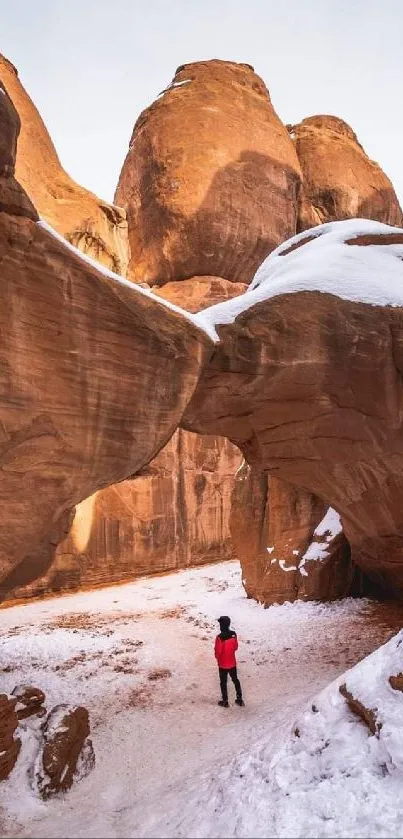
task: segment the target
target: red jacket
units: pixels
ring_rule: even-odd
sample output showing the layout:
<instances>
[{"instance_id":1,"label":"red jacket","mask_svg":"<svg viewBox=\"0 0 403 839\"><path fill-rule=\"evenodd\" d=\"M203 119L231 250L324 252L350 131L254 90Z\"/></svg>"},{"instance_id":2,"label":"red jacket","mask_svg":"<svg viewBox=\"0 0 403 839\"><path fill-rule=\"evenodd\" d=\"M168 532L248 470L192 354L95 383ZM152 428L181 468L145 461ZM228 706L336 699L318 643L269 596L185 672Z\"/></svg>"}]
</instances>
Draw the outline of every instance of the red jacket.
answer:
<instances>
[{"instance_id":1,"label":"red jacket","mask_svg":"<svg viewBox=\"0 0 403 839\"><path fill-rule=\"evenodd\" d=\"M226 640L222 640L219 634L216 638L214 652L219 667L223 669L230 669L236 666L236 661L235 652L238 648L238 643L236 633L234 633Z\"/></svg>"}]
</instances>

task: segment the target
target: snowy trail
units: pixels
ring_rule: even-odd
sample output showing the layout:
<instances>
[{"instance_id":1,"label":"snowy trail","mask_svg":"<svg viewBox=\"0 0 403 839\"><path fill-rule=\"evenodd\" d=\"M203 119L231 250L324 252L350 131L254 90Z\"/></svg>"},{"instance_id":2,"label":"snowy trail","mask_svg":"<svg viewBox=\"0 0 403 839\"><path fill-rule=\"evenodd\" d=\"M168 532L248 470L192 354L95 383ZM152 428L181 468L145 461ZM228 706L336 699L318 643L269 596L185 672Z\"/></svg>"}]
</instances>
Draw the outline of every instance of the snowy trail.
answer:
<instances>
[{"instance_id":1,"label":"snowy trail","mask_svg":"<svg viewBox=\"0 0 403 839\"><path fill-rule=\"evenodd\" d=\"M236 561L108 588L0 610L1 633L0 652L1 690L10 691L21 680L41 687L46 692L48 708L62 700L83 704L89 709L96 760L96 769L65 796L44 804L30 791L22 760L0 790L1 819L7 836L42 837L195 837L268 835L270 806L263 795L268 788L267 768L271 758L285 740L300 709L319 690L390 637L402 624L402 609L391 615L387 608L351 599L328 605L298 603L265 609L245 597ZM239 637L238 667L246 702L245 709L236 708L231 684L229 710L218 708L218 679L212 649L219 614L229 614ZM234 796L246 806L253 795L251 832L245 832L245 822L232 804ZM171 672L153 680L148 677L161 668Z\"/></svg>"}]
</instances>

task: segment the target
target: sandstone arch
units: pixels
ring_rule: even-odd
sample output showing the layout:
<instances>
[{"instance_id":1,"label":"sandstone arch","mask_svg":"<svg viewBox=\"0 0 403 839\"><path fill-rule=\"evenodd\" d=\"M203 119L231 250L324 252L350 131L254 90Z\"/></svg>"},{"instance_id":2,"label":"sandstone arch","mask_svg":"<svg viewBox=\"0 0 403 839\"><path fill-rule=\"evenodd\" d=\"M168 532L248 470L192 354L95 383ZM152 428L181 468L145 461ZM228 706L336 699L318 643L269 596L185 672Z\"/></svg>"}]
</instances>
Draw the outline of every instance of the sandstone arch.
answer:
<instances>
[{"instance_id":1,"label":"sandstone arch","mask_svg":"<svg viewBox=\"0 0 403 839\"><path fill-rule=\"evenodd\" d=\"M403 273L403 232L369 222L339 227L324 226L281 247L270 257L269 283L259 271L250 292L197 316L189 314L115 276L85 258L37 221L36 210L15 180L13 163L19 119L5 90L0 95L0 123L5 140L0 147L1 404L0 563L1 594L44 568L68 524L72 506L98 489L134 474L152 459L178 426L204 434L224 434L242 450L249 463L321 497L339 511L357 563L396 594L403 595L402 545L403 439L402 429L403 307L400 290ZM317 249L331 235L340 273L328 283L327 263L316 259ZM367 273L369 292L360 300L346 291L353 263ZM300 266L299 286L275 285L294 266Z\"/></svg>"}]
</instances>

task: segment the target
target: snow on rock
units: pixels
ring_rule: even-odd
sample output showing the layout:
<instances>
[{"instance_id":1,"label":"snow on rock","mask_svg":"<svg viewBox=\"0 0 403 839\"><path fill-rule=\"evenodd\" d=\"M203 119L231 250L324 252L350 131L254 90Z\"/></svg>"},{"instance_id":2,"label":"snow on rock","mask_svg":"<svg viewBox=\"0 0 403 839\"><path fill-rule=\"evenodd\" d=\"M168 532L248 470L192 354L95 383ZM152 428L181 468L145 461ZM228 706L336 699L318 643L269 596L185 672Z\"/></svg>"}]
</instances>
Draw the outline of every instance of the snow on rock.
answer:
<instances>
[{"instance_id":1,"label":"snow on rock","mask_svg":"<svg viewBox=\"0 0 403 839\"><path fill-rule=\"evenodd\" d=\"M323 691L296 720L290 740L272 760L269 771L272 782L272 793L277 801L274 836L317 837L362 836L371 837L400 835L403 815L403 797L401 793L403 782L403 696L389 685L389 675L403 669L403 631L382 646ZM351 711L339 688L341 682L345 683L349 692L375 715L377 723L375 736Z\"/></svg>"},{"instance_id":2,"label":"snow on rock","mask_svg":"<svg viewBox=\"0 0 403 839\"><path fill-rule=\"evenodd\" d=\"M342 527L340 519L340 516L333 508L329 507L324 517L314 531L314 535L327 537L325 538L329 541L342 531Z\"/></svg>"},{"instance_id":3,"label":"snow on rock","mask_svg":"<svg viewBox=\"0 0 403 839\"><path fill-rule=\"evenodd\" d=\"M152 298L161 305L181 315L186 319L194 323L206 333L213 340L215 340L215 331L208 324L204 325L200 325L192 314L160 296L155 295L147 284L147 288L142 284L135 283L112 271L96 260L84 253L69 242L55 230L42 218L38 224L77 257L99 272L108 279L125 286L135 294L145 295Z\"/></svg>"},{"instance_id":4,"label":"snow on rock","mask_svg":"<svg viewBox=\"0 0 403 839\"><path fill-rule=\"evenodd\" d=\"M176 82L172 82L168 89L174 89L182 86L191 82L193 80L189 79L185 79L185 80L178 81Z\"/></svg>"},{"instance_id":5,"label":"snow on rock","mask_svg":"<svg viewBox=\"0 0 403 839\"><path fill-rule=\"evenodd\" d=\"M25 684L19 684L12 690L12 696L17 698L17 702L15 709L19 721L33 715L43 716L46 712L46 710L43 704L45 700L45 694L41 689Z\"/></svg>"},{"instance_id":6,"label":"snow on rock","mask_svg":"<svg viewBox=\"0 0 403 839\"><path fill-rule=\"evenodd\" d=\"M305 567L306 562L311 561L323 561L329 554L329 548L330 544L343 530L339 514L333 508L329 507L324 517L314 531L312 542L304 554L299 565L298 570L304 575L308 574Z\"/></svg>"},{"instance_id":7,"label":"snow on rock","mask_svg":"<svg viewBox=\"0 0 403 839\"><path fill-rule=\"evenodd\" d=\"M295 571L297 570L297 566L293 565L287 566L285 562L285 560L279 560L279 565L282 570L287 572L288 571Z\"/></svg>"},{"instance_id":8,"label":"snow on rock","mask_svg":"<svg viewBox=\"0 0 403 839\"><path fill-rule=\"evenodd\" d=\"M399 634L350 671L345 681L347 690L368 709L373 711L377 724L379 741L383 748L383 756L387 755L387 765L390 771L398 768L403 774L403 696L401 691L394 689L390 683L389 678L403 672L403 629Z\"/></svg>"},{"instance_id":9,"label":"snow on rock","mask_svg":"<svg viewBox=\"0 0 403 839\"><path fill-rule=\"evenodd\" d=\"M248 290L241 296L209 308L198 314L195 319L210 333L213 328L218 339L217 329L220 325L233 323L238 315L260 302L280 295L305 291L314 291L331 294L347 300L382 306L403 306L403 229L364 219L353 219L324 224L299 234L282 244L270 254L258 269ZM361 244L358 237L373 237L373 243Z\"/></svg>"}]
</instances>

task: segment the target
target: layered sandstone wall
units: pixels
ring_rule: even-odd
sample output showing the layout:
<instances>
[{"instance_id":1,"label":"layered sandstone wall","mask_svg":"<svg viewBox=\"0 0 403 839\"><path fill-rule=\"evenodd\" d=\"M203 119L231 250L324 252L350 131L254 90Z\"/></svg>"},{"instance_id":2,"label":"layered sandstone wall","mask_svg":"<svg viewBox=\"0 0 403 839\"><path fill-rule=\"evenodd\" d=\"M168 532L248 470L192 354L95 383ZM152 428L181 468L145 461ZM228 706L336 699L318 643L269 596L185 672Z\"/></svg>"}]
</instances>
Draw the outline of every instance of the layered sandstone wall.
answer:
<instances>
[{"instance_id":1,"label":"layered sandstone wall","mask_svg":"<svg viewBox=\"0 0 403 839\"><path fill-rule=\"evenodd\" d=\"M250 466L244 462L237 474L233 493L230 526L234 548L241 561L243 582L247 595L267 605L298 599L330 600L344 596L351 592L356 580L349 545L344 535L339 517L318 496Z\"/></svg>"},{"instance_id":2,"label":"layered sandstone wall","mask_svg":"<svg viewBox=\"0 0 403 839\"><path fill-rule=\"evenodd\" d=\"M78 505L70 534L57 548L55 559L47 573L27 586L15 589L11 597L17 599L131 580L138 576L168 571L233 558L234 554L229 529L229 522L234 475L241 459L239 450L224 438L205 437L178 429L170 442L152 462L133 479L126 480L98 492Z\"/></svg>"}]
</instances>

